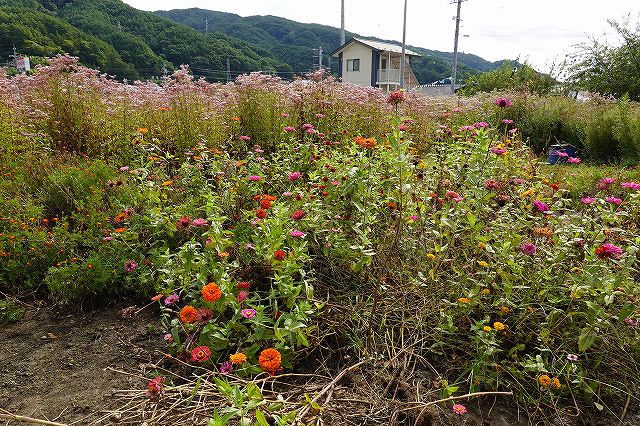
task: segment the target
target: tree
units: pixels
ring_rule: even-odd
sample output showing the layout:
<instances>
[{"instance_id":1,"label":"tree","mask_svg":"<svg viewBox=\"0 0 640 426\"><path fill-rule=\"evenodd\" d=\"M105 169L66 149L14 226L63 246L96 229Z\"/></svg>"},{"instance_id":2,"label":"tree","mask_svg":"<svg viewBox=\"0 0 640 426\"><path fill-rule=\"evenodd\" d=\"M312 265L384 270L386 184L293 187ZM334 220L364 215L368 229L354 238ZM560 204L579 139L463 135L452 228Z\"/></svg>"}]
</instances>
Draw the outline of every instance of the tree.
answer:
<instances>
[{"instance_id":1,"label":"tree","mask_svg":"<svg viewBox=\"0 0 640 426\"><path fill-rule=\"evenodd\" d=\"M549 93L556 83L555 79L547 74L540 73L527 64L516 67L517 63L505 61L500 68L474 76L470 77L467 82L461 93L465 95L472 95L479 92L490 92L494 90L503 91L507 90L518 91L524 91L532 93L541 94Z\"/></svg>"},{"instance_id":2,"label":"tree","mask_svg":"<svg viewBox=\"0 0 640 426\"><path fill-rule=\"evenodd\" d=\"M621 41L621 45L614 47L601 42L593 37L590 42L579 45L577 51L571 54L565 65L566 80L569 86L577 90L581 90L621 99L626 93L632 101L640 101L640 23L633 29L629 28L628 22L621 23L609 20L609 24L615 29Z\"/></svg>"}]
</instances>

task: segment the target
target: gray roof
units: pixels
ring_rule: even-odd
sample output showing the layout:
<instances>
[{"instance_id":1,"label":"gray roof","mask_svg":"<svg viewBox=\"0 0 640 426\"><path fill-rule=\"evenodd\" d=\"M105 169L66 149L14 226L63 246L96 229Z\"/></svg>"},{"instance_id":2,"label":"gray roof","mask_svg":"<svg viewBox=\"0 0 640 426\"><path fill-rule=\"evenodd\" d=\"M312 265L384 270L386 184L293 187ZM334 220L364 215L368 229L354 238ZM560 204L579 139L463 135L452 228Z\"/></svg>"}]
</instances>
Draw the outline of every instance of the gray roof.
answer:
<instances>
[{"instance_id":1,"label":"gray roof","mask_svg":"<svg viewBox=\"0 0 640 426\"><path fill-rule=\"evenodd\" d=\"M354 37L349 41L335 50L335 51L331 53L332 57L336 55L345 48L352 43L355 42L365 45L375 50L396 53L402 53L402 47L398 45L376 41L359 38ZM405 54L411 56L421 56L421 55L408 49L405 49Z\"/></svg>"}]
</instances>

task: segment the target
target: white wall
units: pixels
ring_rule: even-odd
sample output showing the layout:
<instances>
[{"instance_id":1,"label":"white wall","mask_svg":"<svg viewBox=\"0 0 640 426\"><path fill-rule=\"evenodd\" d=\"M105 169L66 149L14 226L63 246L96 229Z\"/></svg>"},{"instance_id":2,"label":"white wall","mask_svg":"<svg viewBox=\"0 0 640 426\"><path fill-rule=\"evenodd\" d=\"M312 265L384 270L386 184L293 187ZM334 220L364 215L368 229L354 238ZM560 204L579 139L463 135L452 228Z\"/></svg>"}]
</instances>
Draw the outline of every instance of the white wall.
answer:
<instances>
[{"instance_id":1,"label":"white wall","mask_svg":"<svg viewBox=\"0 0 640 426\"><path fill-rule=\"evenodd\" d=\"M372 50L358 43L353 43L343 51L342 70L342 81L344 82L366 86L370 86L371 82ZM360 71L347 71L347 61L350 59L360 59Z\"/></svg>"}]
</instances>

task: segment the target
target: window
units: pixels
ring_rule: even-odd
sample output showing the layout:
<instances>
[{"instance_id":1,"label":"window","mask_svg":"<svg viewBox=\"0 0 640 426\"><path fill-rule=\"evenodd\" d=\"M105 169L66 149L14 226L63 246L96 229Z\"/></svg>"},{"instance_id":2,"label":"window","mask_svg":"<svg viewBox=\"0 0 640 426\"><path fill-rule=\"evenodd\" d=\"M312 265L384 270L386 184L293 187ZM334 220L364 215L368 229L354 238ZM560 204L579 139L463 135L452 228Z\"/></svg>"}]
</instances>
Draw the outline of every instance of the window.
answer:
<instances>
[{"instance_id":1,"label":"window","mask_svg":"<svg viewBox=\"0 0 640 426\"><path fill-rule=\"evenodd\" d=\"M381 68L382 70L386 70L387 68L387 59L382 59L381 62Z\"/></svg>"},{"instance_id":2,"label":"window","mask_svg":"<svg viewBox=\"0 0 640 426\"><path fill-rule=\"evenodd\" d=\"M347 71L359 71L360 69L359 65L360 63L359 59L351 59L347 60Z\"/></svg>"}]
</instances>

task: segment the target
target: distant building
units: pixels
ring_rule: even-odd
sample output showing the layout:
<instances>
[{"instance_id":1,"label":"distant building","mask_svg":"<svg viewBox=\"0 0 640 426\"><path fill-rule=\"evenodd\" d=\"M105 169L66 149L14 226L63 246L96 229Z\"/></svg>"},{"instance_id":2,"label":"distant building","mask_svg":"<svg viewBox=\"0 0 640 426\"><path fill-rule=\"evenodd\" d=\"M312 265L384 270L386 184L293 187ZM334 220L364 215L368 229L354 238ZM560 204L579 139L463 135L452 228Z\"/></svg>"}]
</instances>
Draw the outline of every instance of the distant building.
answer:
<instances>
[{"instance_id":1,"label":"distant building","mask_svg":"<svg viewBox=\"0 0 640 426\"><path fill-rule=\"evenodd\" d=\"M366 86L378 87L387 92L400 89L400 66L402 58L402 47L397 45L357 38L353 38L330 54L333 58L337 56L339 64L339 77L343 82ZM421 56L417 53L405 48L406 61L404 73L405 87L410 88L419 85L411 66L410 58Z\"/></svg>"}]
</instances>

